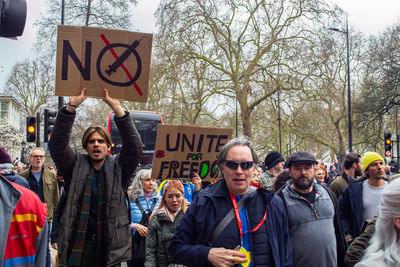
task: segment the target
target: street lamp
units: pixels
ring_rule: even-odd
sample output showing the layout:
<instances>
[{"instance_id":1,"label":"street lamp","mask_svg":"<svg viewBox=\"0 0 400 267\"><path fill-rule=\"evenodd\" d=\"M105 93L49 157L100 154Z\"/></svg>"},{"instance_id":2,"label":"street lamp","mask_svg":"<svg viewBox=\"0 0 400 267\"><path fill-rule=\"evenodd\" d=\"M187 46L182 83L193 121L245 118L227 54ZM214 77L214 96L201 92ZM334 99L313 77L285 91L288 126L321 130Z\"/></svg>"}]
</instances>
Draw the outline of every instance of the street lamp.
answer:
<instances>
[{"instance_id":1,"label":"street lamp","mask_svg":"<svg viewBox=\"0 0 400 267\"><path fill-rule=\"evenodd\" d=\"M352 152L352 131L351 112L351 96L350 77L350 65L349 46L349 37L348 24L348 20L346 16L346 30L340 30L340 29L332 27L328 29L330 30L342 33L346 35L347 58L347 70L348 90L348 123L349 141L349 152Z\"/></svg>"},{"instance_id":2,"label":"street lamp","mask_svg":"<svg viewBox=\"0 0 400 267\"><path fill-rule=\"evenodd\" d=\"M27 143L24 141L22 141L21 144L22 151L21 152L21 162L24 163L25 163L24 156Z\"/></svg>"},{"instance_id":3,"label":"street lamp","mask_svg":"<svg viewBox=\"0 0 400 267\"><path fill-rule=\"evenodd\" d=\"M61 25L64 25L65 9L65 0L61 0ZM64 97L60 96L58 98L58 109L61 109L63 106L64 100L63 102L63 98Z\"/></svg>"},{"instance_id":4,"label":"street lamp","mask_svg":"<svg viewBox=\"0 0 400 267\"><path fill-rule=\"evenodd\" d=\"M235 136L237 139L238 135L238 101L236 97L235 102Z\"/></svg>"}]
</instances>

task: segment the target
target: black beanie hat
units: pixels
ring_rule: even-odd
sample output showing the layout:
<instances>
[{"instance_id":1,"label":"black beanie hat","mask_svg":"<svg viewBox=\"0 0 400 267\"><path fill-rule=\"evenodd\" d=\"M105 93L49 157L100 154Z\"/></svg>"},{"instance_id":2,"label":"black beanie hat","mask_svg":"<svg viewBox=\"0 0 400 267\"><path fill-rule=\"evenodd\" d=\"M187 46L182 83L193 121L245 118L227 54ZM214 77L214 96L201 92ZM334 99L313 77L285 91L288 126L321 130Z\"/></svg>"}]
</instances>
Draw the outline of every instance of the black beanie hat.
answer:
<instances>
[{"instance_id":1,"label":"black beanie hat","mask_svg":"<svg viewBox=\"0 0 400 267\"><path fill-rule=\"evenodd\" d=\"M280 153L277 151L271 151L266 155L264 163L267 169L268 170L275 166L276 164L280 162L284 162L285 160L281 153Z\"/></svg>"},{"instance_id":2,"label":"black beanie hat","mask_svg":"<svg viewBox=\"0 0 400 267\"><path fill-rule=\"evenodd\" d=\"M4 149L5 148L0 147L0 164L5 163L12 163L11 159L9 155Z\"/></svg>"}]
</instances>

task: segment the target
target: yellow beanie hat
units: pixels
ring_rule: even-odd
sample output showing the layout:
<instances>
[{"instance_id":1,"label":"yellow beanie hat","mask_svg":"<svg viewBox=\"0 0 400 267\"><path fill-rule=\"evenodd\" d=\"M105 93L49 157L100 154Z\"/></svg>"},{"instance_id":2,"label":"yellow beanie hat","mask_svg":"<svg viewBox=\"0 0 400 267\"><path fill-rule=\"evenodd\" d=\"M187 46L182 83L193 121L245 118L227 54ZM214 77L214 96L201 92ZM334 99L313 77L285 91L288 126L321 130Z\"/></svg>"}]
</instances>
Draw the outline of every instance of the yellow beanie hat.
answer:
<instances>
[{"instance_id":1,"label":"yellow beanie hat","mask_svg":"<svg viewBox=\"0 0 400 267\"><path fill-rule=\"evenodd\" d=\"M362 169L365 173L365 171L369 166L371 163L377 160L381 160L385 165L385 162L382 156L377 153L373 152L367 152L362 158Z\"/></svg>"}]
</instances>

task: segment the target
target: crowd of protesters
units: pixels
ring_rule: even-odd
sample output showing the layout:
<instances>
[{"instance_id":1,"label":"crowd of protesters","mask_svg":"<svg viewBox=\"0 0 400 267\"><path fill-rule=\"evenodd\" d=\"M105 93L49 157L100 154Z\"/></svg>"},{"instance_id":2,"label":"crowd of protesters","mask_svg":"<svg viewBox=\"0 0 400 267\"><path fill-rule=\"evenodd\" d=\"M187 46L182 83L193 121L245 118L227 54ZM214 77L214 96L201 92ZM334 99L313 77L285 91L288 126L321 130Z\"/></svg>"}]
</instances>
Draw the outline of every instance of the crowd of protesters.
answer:
<instances>
[{"instance_id":1,"label":"crowd of protesters","mask_svg":"<svg viewBox=\"0 0 400 267\"><path fill-rule=\"evenodd\" d=\"M82 138L82 147L87 153L81 154L70 148L70 137L77 110L86 99L84 88L78 96L71 97L67 105L59 111L49 143L51 158L55 165L50 168L44 166L45 152L41 147L32 149L27 168L19 161L12 162L7 152L0 147L0 191L2 200L0 210L3 219L0 224L0 257L2 266L120 266L125 263L129 266L279 266L285 267L400 266L400 181L390 170L397 170L395 165L385 165L385 159L377 152L368 152L362 155L350 151L341 162L336 160L328 164L316 159L312 153L297 150L286 159L277 151L268 152L263 162L259 161L252 142L244 137L235 138L226 143L219 152L217 162L220 180L207 184L195 173L185 174L185 180L172 180L156 181L151 178L151 168L137 166L143 149L140 137L128 113L122 109L119 101L110 97L106 88L103 100L115 114L115 121L122 139L122 151L114 157L108 154L112 141L106 129L100 125L89 126ZM55 252L57 261L53 263L50 251Z\"/></svg>"}]
</instances>

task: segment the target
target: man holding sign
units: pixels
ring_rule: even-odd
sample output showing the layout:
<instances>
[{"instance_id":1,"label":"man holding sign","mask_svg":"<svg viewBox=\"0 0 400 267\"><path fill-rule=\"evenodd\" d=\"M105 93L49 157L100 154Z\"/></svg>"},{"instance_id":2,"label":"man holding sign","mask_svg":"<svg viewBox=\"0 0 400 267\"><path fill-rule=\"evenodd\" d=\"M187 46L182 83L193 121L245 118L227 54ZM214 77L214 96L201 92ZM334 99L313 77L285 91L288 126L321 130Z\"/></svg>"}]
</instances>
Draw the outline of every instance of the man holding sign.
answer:
<instances>
[{"instance_id":1,"label":"man holding sign","mask_svg":"<svg viewBox=\"0 0 400 267\"><path fill-rule=\"evenodd\" d=\"M247 138L235 138L224 145L218 156L217 163L220 174L223 179L200 192L192 203L175 232L170 248L174 263L183 264L187 266L233 266L237 264L241 266L292 266L292 256L286 214L282 201L271 192L264 189L257 189L250 187L250 183L255 165L258 161L256 153L252 144Z\"/></svg>"},{"instance_id":2,"label":"man holding sign","mask_svg":"<svg viewBox=\"0 0 400 267\"><path fill-rule=\"evenodd\" d=\"M104 127L97 125L89 127L84 134L82 140L82 145L88 155L77 153L69 147L69 141L77 107L86 100L85 93L86 89L82 89L80 95L71 97L69 104L59 111L49 143L51 155L65 181L65 186L67 197L63 214L61 218L61 226L58 245L59 251L59 261L61 266L120 266L120 263L131 259L131 241L129 213L124 193L129 185L130 178L135 170L142 152L142 144L138 133L128 113L123 111L118 101L110 97L107 89L104 89L103 101L109 105L115 114L115 121L122 139L122 149L119 155L112 156L107 153L112 144L111 138L107 131Z\"/></svg>"}]
</instances>

